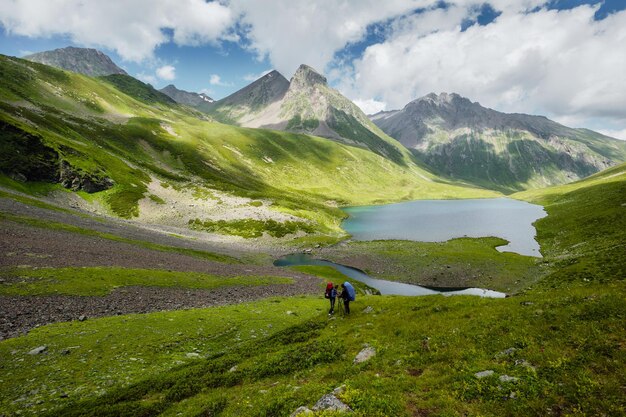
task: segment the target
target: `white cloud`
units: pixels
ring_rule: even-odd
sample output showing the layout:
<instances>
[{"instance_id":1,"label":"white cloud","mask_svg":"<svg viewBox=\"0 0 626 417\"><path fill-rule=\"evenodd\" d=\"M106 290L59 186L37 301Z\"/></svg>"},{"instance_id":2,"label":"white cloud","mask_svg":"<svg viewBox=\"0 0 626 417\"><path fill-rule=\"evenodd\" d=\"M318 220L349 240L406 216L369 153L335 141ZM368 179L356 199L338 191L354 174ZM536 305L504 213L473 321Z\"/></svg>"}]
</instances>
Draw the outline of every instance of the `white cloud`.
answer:
<instances>
[{"instance_id":1,"label":"white cloud","mask_svg":"<svg viewBox=\"0 0 626 417\"><path fill-rule=\"evenodd\" d=\"M354 99L353 102L366 114L374 114L386 110L387 104L383 102L372 99L368 99L362 100L358 99Z\"/></svg>"},{"instance_id":2,"label":"white cloud","mask_svg":"<svg viewBox=\"0 0 626 417\"><path fill-rule=\"evenodd\" d=\"M215 86L228 87L233 85L232 83L228 83L221 80L221 77L217 74L211 74L209 81L210 84Z\"/></svg>"},{"instance_id":3,"label":"white cloud","mask_svg":"<svg viewBox=\"0 0 626 417\"><path fill-rule=\"evenodd\" d=\"M521 13L511 5L511 9L486 26L473 26L462 32L459 26L464 16L454 7L415 15L394 26L391 34L384 42L367 47L361 58L354 60L352 72L344 73L339 83L339 88L350 97L376 97L389 104L389 108L400 108L410 101L431 92L456 92L489 107L505 111L545 114L556 117L565 116L582 120L611 117L613 122L621 121L621 126L626 125L626 83L623 78L626 71L626 11L617 12L600 21L593 20L597 8L586 6L560 11L542 9L532 13Z\"/></svg>"},{"instance_id":4,"label":"white cloud","mask_svg":"<svg viewBox=\"0 0 626 417\"><path fill-rule=\"evenodd\" d=\"M0 23L8 33L30 37L49 37L55 35L69 36L74 43L89 46L102 47L117 51L122 58L133 61L140 61L152 57L155 48L159 45L173 40L177 45L197 45L217 41L223 38L233 39L229 30L236 18L228 7L216 1L206 3L204 0L136 0L132 1L120 0L95 1L73 0L3 0L0 4ZM163 31L171 30L171 37Z\"/></svg>"},{"instance_id":5,"label":"white cloud","mask_svg":"<svg viewBox=\"0 0 626 417\"><path fill-rule=\"evenodd\" d=\"M625 129L617 130L604 130L606 129L597 130L601 133L608 136L626 141L626 127Z\"/></svg>"},{"instance_id":6,"label":"white cloud","mask_svg":"<svg viewBox=\"0 0 626 417\"><path fill-rule=\"evenodd\" d=\"M260 78L272 71L273 70L266 70L262 72L257 74L249 73L251 74L247 74L242 78L246 81L251 82L255 81Z\"/></svg>"},{"instance_id":7,"label":"white cloud","mask_svg":"<svg viewBox=\"0 0 626 417\"><path fill-rule=\"evenodd\" d=\"M156 70L156 74L160 79L167 80L174 80L176 77L175 70L176 70L174 66L170 65L165 65L161 67L160 67Z\"/></svg>"},{"instance_id":8,"label":"white cloud","mask_svg":"<svg viewBox=\"0 0 626 417\"><path fill-rule=\"evenodd\" d=\"M268 57L273 66L289 78L300 64L305 63L322 71L332 59L335 53L349 43L359 41L365 35L367 25L405 13L415 8L428 6L434 2L427 0L387 0L383 2L376 0L336 0L331 3L307 0L281 0L252 2L244 0L233 0L229 3L235 12L242 15L242 22L246 28L246 37L249 42L249 49L257 53L260 59Z\"/></svg>"},{"instance_id":9,"label":"white cloud","mask_svg":"<svg viewBox=\"0 0 626 417\"><path fill-rule=\"evenodd\" d=\"M142 72L136 74L135 77L140 80L146 83L148 83L154 85L157 83L157 78L153 75Z\"/></svg>"}]
</instances>

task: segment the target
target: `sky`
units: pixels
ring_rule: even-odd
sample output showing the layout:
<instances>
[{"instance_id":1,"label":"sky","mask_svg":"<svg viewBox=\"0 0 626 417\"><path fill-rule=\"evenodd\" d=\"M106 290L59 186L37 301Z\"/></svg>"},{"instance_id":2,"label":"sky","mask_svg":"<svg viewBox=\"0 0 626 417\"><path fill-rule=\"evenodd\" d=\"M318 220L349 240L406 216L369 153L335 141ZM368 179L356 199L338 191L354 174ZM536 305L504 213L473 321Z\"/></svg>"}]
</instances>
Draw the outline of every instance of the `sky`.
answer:
<instances>
[{"instance_id":1,"label":"sky","mask_svg":"<svg viewBox=\"0 0 626 417\"><path fill-rule=\"evenodd\" d=\"M160 88L170 84L189 91L203 92L216 99L225 97L274 68L289 79L300 64L308 64L327 76L331 84L368 113L402 108L409 102L430 93L455 92L498 111L544 115L571 127L587 127L626 141L626 0L219 0L0 0L0 52L14 57L67 46L92 47L102 50L131 75Z\"/></svg>"}]
</instances>

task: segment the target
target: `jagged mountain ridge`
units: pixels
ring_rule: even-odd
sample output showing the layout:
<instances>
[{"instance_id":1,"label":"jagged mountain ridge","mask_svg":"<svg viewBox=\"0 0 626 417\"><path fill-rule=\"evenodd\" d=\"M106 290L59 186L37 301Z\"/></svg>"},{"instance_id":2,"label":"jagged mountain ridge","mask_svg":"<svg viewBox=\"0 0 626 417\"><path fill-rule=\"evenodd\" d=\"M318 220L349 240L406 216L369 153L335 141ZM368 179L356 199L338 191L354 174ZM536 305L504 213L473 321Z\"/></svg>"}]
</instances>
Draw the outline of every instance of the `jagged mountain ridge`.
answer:
<instances>
[{"instance_id":1,"label":"jagged mountain ridge","mask_svg":"<svg viewBox=\"0 0 626 417\"><path fill-rule=\"evenodd\" d=\"M575 129L564 126L544 117L524 114L508 114L489 109L456 94L442 93L438 95L432 93L407 104L403 109L378 113L370 116L371 120L386 133L410 149L429 166L441 174L487 186L491 184L503 191L545 186L573 181L582 178L626 160L626 143L586 129Z\"/></svg>"},{"instance_id":2,"label":"jagged mountain ridge","mask_svg":"<svg viewBox=\"0 0 626 417\"><path fill-rule=\"evenodd\" d=\"M157 90L165 94L175 101L180 104L187 105L193 107L198 107L209 103L213 103L215 100L203 93L196 93L178 89L175 85L169 83L169 85L159 90Z\"/></svg>"},{"instance_id":3,"label":"jagged mountain ridge","mask_svg":"<svg viewBox=\"0 0 626 417\"><path fill-rule=\"evenodd\" d=\"M48 51L41 52L25 56L24 59L43 64L93 77L115 74L128 75L125 71L119 67L105 54L99 50L88 48L66 47Z\"/></svg>"},{"instance_id":4,"label":"jagged mountain ridge","mask_svg":"<svg viewBox=\"0 0 626 417\"><path fill-rule=\"evenodd\" d=\"M307 65L301 65L289 82L277 71L273 71L233 94L214 103L208 112L218 120L229 123L247 127L264 128L311 134L336 140L369 149L396 162L404 163L406 158L406 150L378 129L356 105L336 90L328 86L326 78Z\"/></svg>"}]
</instances>

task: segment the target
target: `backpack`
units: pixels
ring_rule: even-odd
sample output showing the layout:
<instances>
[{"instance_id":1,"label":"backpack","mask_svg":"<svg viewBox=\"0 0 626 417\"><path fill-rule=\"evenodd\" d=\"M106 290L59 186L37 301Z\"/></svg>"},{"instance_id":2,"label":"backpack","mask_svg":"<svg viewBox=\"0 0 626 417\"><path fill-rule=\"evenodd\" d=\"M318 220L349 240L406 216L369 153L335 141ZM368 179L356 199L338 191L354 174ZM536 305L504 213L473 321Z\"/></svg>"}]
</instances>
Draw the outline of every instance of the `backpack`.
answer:
<instances>
[{"instance_id":1,"label":"backpack","mask_svg":"<svg viewBox=\"0 0 626 417\"><path fill-rule=\"evenodd\" d=\"M354 288L349 282L345 282L343 285L348 294L348 297L349 301L355 301L356 297L356 293Z\"/></svg>"},{"instance_id":2,"label":"backpack","mask_svg":"<svg viewBox=\"0 0 626 417\"><path fill-rule=\"evenodd\" d=\"M328 282L326 287L325 294L325 298L329 299L331 295L331 292L333 289L334 288L332 282Z\"/></svg>"}]
</instances>

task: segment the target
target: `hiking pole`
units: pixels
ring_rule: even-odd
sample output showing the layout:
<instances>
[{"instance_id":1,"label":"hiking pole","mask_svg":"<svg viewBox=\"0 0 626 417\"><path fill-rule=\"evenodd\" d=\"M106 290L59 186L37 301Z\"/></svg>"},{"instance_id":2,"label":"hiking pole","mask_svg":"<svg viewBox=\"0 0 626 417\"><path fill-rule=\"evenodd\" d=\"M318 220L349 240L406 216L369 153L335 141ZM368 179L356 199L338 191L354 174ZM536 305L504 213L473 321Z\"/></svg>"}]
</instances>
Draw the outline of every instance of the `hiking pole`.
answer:
<instances>
[{"instance_id":1,"label":"hiking pole","mask_svg":"<svg viewBox=\"0 0 626 417\"><path fill-rule=\"evenodd\" d=\"M345 316L344 303L342 298L338 297L338 305L342 316Z\"/></svg>"}]
</instances>

